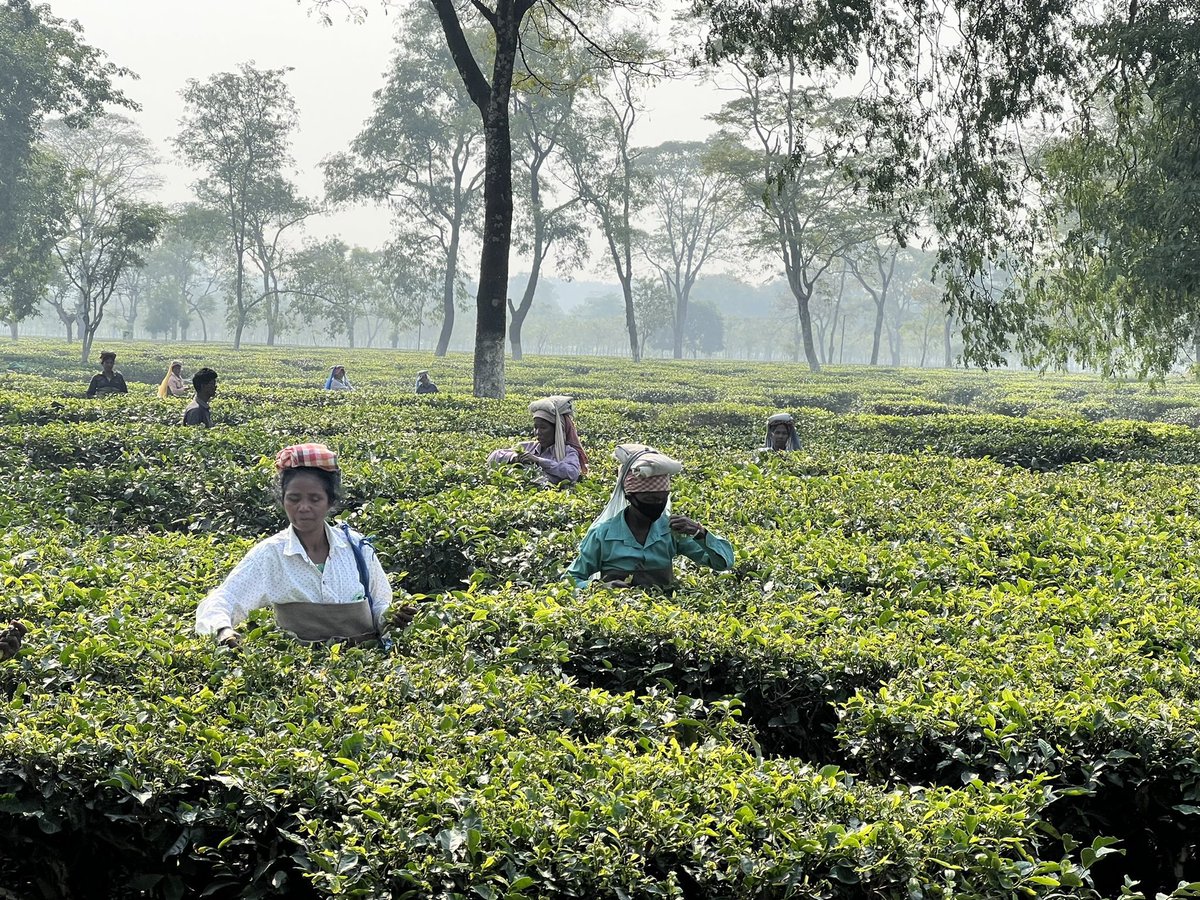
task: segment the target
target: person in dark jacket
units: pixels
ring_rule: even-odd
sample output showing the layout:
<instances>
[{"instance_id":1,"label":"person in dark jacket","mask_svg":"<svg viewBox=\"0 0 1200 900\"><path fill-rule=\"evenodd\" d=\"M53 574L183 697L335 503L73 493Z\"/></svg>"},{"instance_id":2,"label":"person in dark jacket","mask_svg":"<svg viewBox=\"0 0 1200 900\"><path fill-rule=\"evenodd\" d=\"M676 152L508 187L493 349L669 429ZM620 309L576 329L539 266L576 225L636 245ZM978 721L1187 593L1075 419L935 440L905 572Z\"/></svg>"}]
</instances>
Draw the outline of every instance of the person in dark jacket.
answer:
<instances>
[{"instance_id":1,"label":"person in dark jacket","mask_svg":"<svg viewBox=\"0 0 1200 900\"><path fill-rule=\"evenodd\" d=\"M183 416L183 424L189 426L213 427L209 403L217 391L217 383L218 375L213 369L206 367L196 372L192 380L195 391L195 398L185 409Z\"/></svg>"},{"instance_id":2,"label":"person in dark jacket","mask_svg":"<svg viewBox=\"0 0 1200 900\"><path fill-rule=\"evenodd\" d=\"M123 375L115 369L116 354L112 351L103 351L100 355L100 361L103 371L93 376L86 393L87 398L128 393L128 389Z\"/></svg>"},{"instance_id":3,"label":"person in dark jacket","mask_svg":"<svg viewBox=\"0 0 1200 900\"><path fill-rule=\"evenodd\" d=\"M438 387L430 380L428 370L423 370L418 373L416 381L415 390L415 394L429 394L438 392Z\"/></svg>"}]
</instances>

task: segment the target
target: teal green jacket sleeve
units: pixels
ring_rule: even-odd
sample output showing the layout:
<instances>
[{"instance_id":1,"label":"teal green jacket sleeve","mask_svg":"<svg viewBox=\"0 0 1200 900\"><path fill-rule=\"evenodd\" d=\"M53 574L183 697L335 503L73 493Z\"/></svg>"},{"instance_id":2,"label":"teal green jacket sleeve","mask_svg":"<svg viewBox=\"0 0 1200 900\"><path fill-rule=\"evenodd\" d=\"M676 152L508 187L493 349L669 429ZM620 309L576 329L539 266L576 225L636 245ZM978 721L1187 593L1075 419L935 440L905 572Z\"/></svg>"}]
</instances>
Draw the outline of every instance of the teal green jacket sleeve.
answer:
<instances>
[{"instance_id":1,"label":"teal green jacket sleeve","mask_svg":"<svg viewBox=\"0 0 1200 900\"><path fill-rule=\"evenodd\" d=\"M690 535L673 534L677 552L700 564L708 566L717 571L731 570L734 560L734 553L731 543L710 531L706 531L705 538L701 541Z\"/></svg>"},{"instance_id":2,"label":"teal green jacket sleeve","mask_svg":"<svg viewBox=\"0 0 1200 900\"><path fill-rule=\"evenodd\" d=\"M575 581L577 587L581 589L586 587L592 575L600 572L602 543L597 527L593 526L588 531L581 542L577 557L568 569L568 573Z\"/></svg>"}]
</instances>

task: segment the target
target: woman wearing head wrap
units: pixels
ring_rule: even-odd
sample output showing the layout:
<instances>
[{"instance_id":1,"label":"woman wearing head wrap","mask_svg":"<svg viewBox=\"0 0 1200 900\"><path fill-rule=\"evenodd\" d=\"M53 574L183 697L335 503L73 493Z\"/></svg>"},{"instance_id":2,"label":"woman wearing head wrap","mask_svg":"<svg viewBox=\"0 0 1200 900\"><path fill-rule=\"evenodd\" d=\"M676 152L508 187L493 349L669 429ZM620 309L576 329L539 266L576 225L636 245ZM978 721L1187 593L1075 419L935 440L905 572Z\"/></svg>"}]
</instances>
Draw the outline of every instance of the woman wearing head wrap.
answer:
<instances>
[{"instance_id":1,"label":"woman wearing head wrap","mask_svg":"<svg viewBox=\"0 0 1200 900\"><path fill-rule=\"evenodd\" d=\"M734 558L732 545L697 522L685 516L669 515L670 478L683 469L677 461L646 445L619 445L613 455L620 464L617 481L608 505L586 533L569 573L580 589L598 574L601 581L615 587L644 586L669 587L673 580L672 559L681 554L696 562L719 571L731 569Z\"/></svg>"},{"instance_id":2,"label":"woman wearing head wrap","mask_svg":"<svg viewBox=\"0 0 1200 900\"><path fill-rule=\"evenodd\" d=\"M324 385L324 390L343 391L350 391L354 390L346 375L345 368L343 365L337 365L331 368L330 374Z\"/></svg>"},{"instance_id":3,"label":"woman wearing head wrap","mask_svg":"<svg viewBox=\"0 0 1200 900\"><path fill-rule=\"evenodd\" d=\"M415 393L419 395L439 392L437 386L430 379L428 370L422 370L418 372L415 387Z\"/></svg>"},{"instance_id":4,"label":"woman wearing head wrap","mask_svg":"<svg viewBox=\"0 0 1200 900\"><path fill-rule=\"evenodd\" d=\"M766 442L762 449L769 451L791 451L800 449L800 444L793 416L788 413L777 413L767 418Z\"/></svg>"},{"instance_id":5,"label":"woman wearing head wrap","mask_svg":"<svg viewBox=\"0 0 1200 900\"><path fill-rule=\"evenodd\" d=\"M189 392L187 387L181 376L182 361L176 360L171 363L167 372L158 389L159 398L165 400L169 397L183 397L188 396Z\"/></svg>"},{"instance_id":6,"label":"woman wearing head wrap","mask_svg":"<svg viewBox=\"0 0 1200 900\"><path fill-rule=\"evenodd\" d=\"M535 440L523 442L516 447L494 450L487 460L492 465L514 463L538 469L535 481L544 485L555 485L563 483L575 483L588 469L588 457L580 441L574 424L572 398L556 395L536 401L530 405L529 410L532 417Z\"/></svg>"},{"instance_id":7,"label":"woman wearing head wrap","mask_svg":"<svg viewBox=\"0 0 1200 900\"><path fill-rule=\"evenodd\" d=\"M197 609L196 632L215 635L224 644L235 646L241 641L236 629L251 610L272 606L279 626L303 641L361 640L379 636L384 613L392 602L392 591L378 557L362 535L345 525L336 528L326 520L341 496L341 480L336 454L322 444L302 444L283 449L276 455L276 489L290 526L254 546L218 587L211 591Z\"/></svg>"}]
</instances>

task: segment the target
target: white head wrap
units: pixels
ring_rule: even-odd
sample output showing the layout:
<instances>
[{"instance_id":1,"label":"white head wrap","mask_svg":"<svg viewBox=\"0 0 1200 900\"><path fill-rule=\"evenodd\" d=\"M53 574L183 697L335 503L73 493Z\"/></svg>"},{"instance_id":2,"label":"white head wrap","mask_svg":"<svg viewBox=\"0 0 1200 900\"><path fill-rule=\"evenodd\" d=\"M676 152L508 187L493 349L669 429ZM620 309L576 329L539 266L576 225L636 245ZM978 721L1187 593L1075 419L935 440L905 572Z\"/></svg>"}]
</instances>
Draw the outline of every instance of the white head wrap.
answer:
<instances>
[{"instance_id":1,"label":"white head wrap","mask_svg":"<svg viewBox=\"0 0 1200 900\"><path fill-rule=\"evenodd\" d=\"M597 524L622 515L628 503L625 489L625 478L632 471L647 477L663 475L670 476L682 472L682 464L652 447L644 444L620 444L615 449L613 455L619 464L618 474L610 500L593 524Z\"/></svg>"},{"instance_id":2,"label":"white head wrap","mask_svg":"<svg viewBox=\"0 0 1200 900\"><path fill-rule=\"evenodd\" d=\"M529 412L535 418L541 418L554 423L555 427L555 435L554 452L556 460L560 461L565 458L566 432L563 416L573 416L573 398L567 396L555 395L535 401L529 405Z\"/></svg>"},{"instance_id":3,"label":"white head wrap","mask_svg":"<svg viewBox=\"0 0 1200 900\"><path fill-rule=\"evenodd\" d=\"M789 413L783 412L774 414L768 417L766 421L766 438L764 447L768 448L772 447L771 434L772 427L777 424L782 423L789 425L789 433L788 450L796 450L800 449L800 443L797 431L794 424L794 417Z\"/></svg>"}]
</instances>

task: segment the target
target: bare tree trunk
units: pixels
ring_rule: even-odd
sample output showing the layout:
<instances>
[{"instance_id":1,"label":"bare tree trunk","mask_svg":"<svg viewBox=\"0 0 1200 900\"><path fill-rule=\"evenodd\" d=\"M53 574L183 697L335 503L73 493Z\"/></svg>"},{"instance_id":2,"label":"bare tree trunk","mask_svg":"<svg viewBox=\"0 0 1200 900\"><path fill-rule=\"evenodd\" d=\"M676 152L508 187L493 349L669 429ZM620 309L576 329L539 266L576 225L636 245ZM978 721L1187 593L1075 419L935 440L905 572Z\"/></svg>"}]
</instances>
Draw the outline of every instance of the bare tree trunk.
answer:
<instances>
[{"instance_id":1,"label":"bare tree trunk","mask_svg":"<svg viewBox=\"0 0 1200 900\"><path fill-rule=\"evenodd\" d=\"M801 292L796 292L797 308L802 341L803 350L811 372L818 374L821 370L821 365L817 354L813 336L813 329L809 305L811 294L805 295Z\"/></svg>"},{"instance_id":2,"label":"bare tree trunk","mask_svg":"<svg viewBox=\"0 0 1200 900\"><path fill-rule=\"evenodd\" d=\"M509 260L513 206L510 113L511 86L521 19L524 13L514 2L496 4L496 16L492 23L496 34L496 48L488 102L482 109L485 138L484 221L479 290L477 296L477 320L473 380L474 396L501 399L505 396L505 362L504 343L507 319Z\"/></svg>"},{"instance_id":3,"label":"bare tree trunk","mask_svg":"<svg viewBox=\"0 0 1200 900\"><path fill-rule=\"evenodd\" d=\"M530 202L534 228L531 271L519 305L513 306L511 299L508 302L511 318L509 326L509 338L512 358L520 361L523 357L521 335L524 322L530 310L535 294L543 258L547 252L546 241L546 216L541 204L540 177L541 160L545 157L540 157L536 164L532 166L529 175Z\"/></svg>"},{"instance_id":4,"label":"bare tree trunk","mask_svg":"<svg viewBox=\"0 0 1200 900\"><path fill-rule=\"evenodd\" d=\"M944 334L944 350L945 368L953 368L952 345L951 339L953 324L953 316L948 314L945 319Z\"/></svg>"},{"instance_id":5,"label":"bare tree trunk","mask_svg":"<svg viewBox=\"0 0 1200 900\"><path fill-rule=\"evenodd\" d=\"M884 305L880 297L871 292L876 308L872 347L870 361L870 365L874 366L878 364L879 355L881 347L881 340L884 323Z\"/></svg>"},{"instance_id":6,"label":"bare tree trunk","mask_svg":"<svg viewBox=\"0 0 1200 900\"><path fill-rule=\"evenodd\" d=\"M536 235L531 272L519 305L514 305L510 299L508 304L511 315L511 321L509 327L509 339L512 358L519 361L523 358L522 340L521 336L524 322L530 310L534 297L540 273L541 259L540 247L541 243L540 235ZM539 220L535 225L535 233L541 230L542 225Z\"/></svg>"},{"instance_id":7,"label":"bare tree trunk","mask_svg":"<svg viewBox=\"0 0 1200 900\"><path fill-rule=\"evenodd\" d=\"M1193 313L1192 322L1193 352L1193 361L1197 380L1200 380L1200 311Z\"/></svg>"},{"instance_id":8,"label":"bare tree trunk","mask_svg":"<svg viewBox=\"0 0 1200 900\"><path fill-rule=\"evenodd\" d=\"M237 320L235 330L235 336L233 349L240 350L242 336L246 323L248 312L245 306L244 297L245 286L244 233L241 246L237 248L235 286L235 296L237 312Z\"/></svg>"},{"instance_id":9,"label":"bare tree trunk","mask_svg":"<svg viewBox=\"0 0 1200 900\"><path fill-rule=\"evenodd\" d=\"M18 322L14 320L8 323L9 325L11 338L14 342L18 341Z\"/></svg>"},{"instance_id":10,"label":"bare tree trunk","mask_svg":"<svg viewBox=\"0 0 1200 900\"><path fill-rule=\"evenodd\" d=\"M688 310L688 296L676 288L676 309L673 324L673 359L683 359L683 342Z\"/></svg>"},{"instance_id":11,"label":"bare tree trunk","mask_svg":"<svg viewBox=\"0 0 1200 900\"><path fill-rule=\"evenodd\" d=\"M619 276L622 287L625 304L626 320L626 327L629 338L631 354L633 362L640 362L643 358L643 343L639 341L635 310L632 291L631 275Z\"/></svg>"},{"instance_id":12,"label":"bare tree trunk","mask_svg":"<svg viewBox=\"0 0 1200 900\"><path fill-rule=\"evenodd\" d=\"M274 347L276 338L276 317L277 311L276 306L278 302L278 294L270 296L267 302L268 306L267 323L267 338L266 340L267 346ZM263 280L266 281L266 275Z\"/></svg>"},{"instance_id":13,"label":"bare tree trunk","mask_svg":"<svg viewBox=\"0 0 1200 900\"><path fill-rule=\"evenodd\" d=\"M447 264L444 278L443 291L443 320L441 330L435 351L435 356L444 357L448 350L454 326L455 315L454 292L457 275L457 257L459 241L459 232L457 222L452 228L450 245L447 255ZM418 330L418 349L420 349L420 334Z\"/></svg>"}]
</instances>

